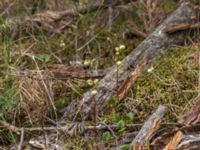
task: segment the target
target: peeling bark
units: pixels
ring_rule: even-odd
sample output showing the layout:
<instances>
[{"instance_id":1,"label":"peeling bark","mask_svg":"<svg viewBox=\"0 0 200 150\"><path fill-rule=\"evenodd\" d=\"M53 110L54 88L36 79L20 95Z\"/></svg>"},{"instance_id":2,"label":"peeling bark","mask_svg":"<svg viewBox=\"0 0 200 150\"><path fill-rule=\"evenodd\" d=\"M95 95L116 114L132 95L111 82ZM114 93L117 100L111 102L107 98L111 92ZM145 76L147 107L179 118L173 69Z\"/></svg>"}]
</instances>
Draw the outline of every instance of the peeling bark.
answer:
<instances>
[{"instance_id":1,"label":"peeling bark","mask_svg":"<svg viewBox=\"0 0 200 150\"><path fill-rule=\"evenodd\" d=\"M163 150L171 150L176 149L176 148L182 139L184 135L183 134L181 131L178 131L170 141L165 147Z\"/></svg>"},{"instance_id":2,"label":"peeling bark","mask_svg":"<svg viewBox=\"0 0 200 150\"><path fill-rule=\"evenodd\" d=\"M199 98L198 96L197 101L189 111L184 114L184 115L180 117L179 122L179 123L183 124L187 126L189 125L193 125L200 121L200 96Z\"/></svg>"},{"instance_id":3,"label":"peeling bark","mask_svg":"<svg viewBox=\"0 0 200 150\"><path fill-rule=\"evenodd\" d=\"M163 117L167 109L165 106L159 106L157 110L151 115L149 119L145 122L143 126L136 137L135 138L132 143L133 150L145 150L147 147L149 143L149 141L154 132L160 127L161 120Z\"/></svg>"}]
</instances>

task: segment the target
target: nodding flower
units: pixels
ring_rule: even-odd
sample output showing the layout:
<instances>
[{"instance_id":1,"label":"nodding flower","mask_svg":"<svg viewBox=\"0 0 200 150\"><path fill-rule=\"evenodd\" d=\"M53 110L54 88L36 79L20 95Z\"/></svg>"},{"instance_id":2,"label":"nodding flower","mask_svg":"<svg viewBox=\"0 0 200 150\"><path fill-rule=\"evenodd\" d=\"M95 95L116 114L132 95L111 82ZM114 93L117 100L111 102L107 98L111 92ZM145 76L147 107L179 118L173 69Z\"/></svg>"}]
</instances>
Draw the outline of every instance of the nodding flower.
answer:
<instances>
[{"instance_id":1,"label":"nodding flower","mask_svg":"<svg viewBox=\"0 0 200 150\"><path fill-rule=\"evenodd\" d=\"M60 47L65 47L66 46L63 40L61 40L60 43Z\"/></svg>"},{"instance_id":2,"label":"nodding flower","mask_svg":"<svg viewBox=\"0 0 200 150\"><path fill-rule=\"evenodd\" d=\"M121 61L117 61L116 63L117 65L121 65L122 62Z\"/></svg>"},{"instance_id":3,"label":"nodding flower","mask_svg":"<svg viewBox=\"0 0 200 150\"><path fill-rule=\"evenodd\" d=\"M95 79L94 82L94 84L97 84L99 81L99 79Z\"/></svg>"},{"instance_id":4,"label":"nodding flower","mask_svg":"<svg viewBox=\"0 0 200 150\"><path fill-rule=\"evenodd\" d=\"M92 86L94 84L93 80L89 79L88 78L87 82L89 86Z\"/></svg>"},{"instance_id":5,"label":"nodding flower","mask_svg":"<svg viewBox=\"0 0 200 150\"><path fill-rule=\"evenodd\" d=\"M118 51L114 54L119 55L120 55L119 51Z\"/></svg>"},{"instance_id":6,"label":"nodding flower","mask_svg":"<svg viewBox=\"0 0 200 150\"><path fill-rule=\"evenodd\" d=\"M97 90L92 90L91 94L92 96L96 96L98 94Z\"/></svg>"},{"instance_id":7,"label":"nodding flower","mask_svg":"<svg viewBox=\"0 0 200 150\"><path fill-rule=\"evenodd\" d=\"M116 47L115 50L117 52L119 52L120 48L118 47Z\"/></svg>"},{"instance_id":8,"label":"nodding flower","mask_svg":"<svg viewBox=\"0 0 200 150\"><path fill-rule=\"evenodd\" d=\"M125 45L121 45L115 48L116 53L114 54L118 55L120 54L120 52L126 48Z\"/></svg>"},{"instance_id":9,"label":"nodding flower","mask_svg":"<svg viewBox=\"0 0 200 150\"><path fill-rule=\"evenodd\" d=\"M147 69L148 74L149 73L153 72L154 68L155 67L149 67L151 68Z\"/></svg>"},{"instance_id":10,"label":"nodding flower","mask_svg":"<svg viewBox=\"0 0 200 150\"><path fill-rule=\"evenodd\" d=\"M89 60L85 60L83 64L85 68L86 67L90 67L89 66L91 63L91 61Z\"/></svg>"},{"instance_id":11,"label":"nodding flower","mask_svg":"<svg viewBox=\"0 0 200 150\"><path fill-rule=\"evenodd\" d=\"M124 50L125 49L125 45L120 45L119 48L120 50Z\"/></svg>"}]
</instances>

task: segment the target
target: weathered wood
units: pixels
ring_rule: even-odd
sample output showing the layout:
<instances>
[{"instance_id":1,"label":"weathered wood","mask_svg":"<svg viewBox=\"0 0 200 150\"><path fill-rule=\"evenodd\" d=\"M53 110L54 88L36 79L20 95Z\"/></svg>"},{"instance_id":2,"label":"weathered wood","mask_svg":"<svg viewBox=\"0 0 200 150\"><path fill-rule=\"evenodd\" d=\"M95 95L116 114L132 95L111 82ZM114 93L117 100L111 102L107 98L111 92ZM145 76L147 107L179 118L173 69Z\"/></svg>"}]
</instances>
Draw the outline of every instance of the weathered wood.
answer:
<instances>
[{"instance_id":1,"label":"weathered wood","mask_svg":"<svg viewBox=\"0 0 200 150\"><path fill-rule=\"evenodd\" d=\"M178 131L172 138L168 144L167 144L163 150L172 150L176 149L176 148L184 136L182 132L180 131Z\"/></svg>"},{"instance_id":2,"label":"weathered wood","mask_svg":"<svg viewBox=\"0 0 200 150\"><path fill-rule=\"evenodd\" d=\"M200 124L194 124L196 125L191 125L185 126L179 129L179 131L180 131L185 134L182 136L182 140L180 141L176 147L176 150L199 150L200 144Z\"/></svg>"},{"instance_id":3,"label":"weathered wood","mask_svg":"<svg viewBox=\"0 0 200 150\"><path fill-rule=\"evenodd\" d=\"M180 123L189 126L187 125L191 125L195 124L200 121L200 97L198 97L196 102L191 109L182 116L180 117L179 122Z\"/></svg>"},{"instance_id":4,"label":"weathered wood","mask_svg":"<svg viewBox=\"0 0 200 150\"><path fill-rule=\"evenodd\" d=\"M159 55L167 51L168 48L173 45L182 43L185 39L186 35L183 33L167 34L163 32L163 29L172 24L182 22L186 23L188 22L192 22L191 16L196 15L196 12L192 5L188 3L183 3L160 25L156 29L153 33L152 33L135 49L123 60L121 66L114 66L112 70L100 81L98 85L94 87L98 92L96 97L97 103L97 107L99 111L103 111L107 104L108 99L112 95L116 95L117 91L123 87L124 91L123 90L124 95L125 95L130 87L130 84L127 85L129 88L125 88L126 84L131 82L126 82L132 78L132 83L138 77L143 70L145 70L155 62ZM91 91L87 91L83 96L82 100L74 102L68 107L71 112L66 112L65 116L69 116L71 114L78 114L78 113L82 114L82 119L85 120L89 118L91 113L91 108L92 100ZM117 81L116 77L118 73L118 85L116 82ZM122 86L118 88L120 84ZM118 93L117 97L120 94Z\"/></svg>"},{"instance_id":5,"label":"weathered wood","mask_svg":"<svg viewBox=\"0 0 200 150\"><path fill-rule=\"evenodd\" d=\"M200 146L200 136L199 134L195 134L193 135L184 135L183 139L182 140L178 146L177 146L176 150L199 150Z\"/></svg>"},{"instance_id":6,"label":"weathered wood","mask_svg":"<svg viewBox=\"0 0 200 150\"><path fill-rule=\"evenodd\" d=\"M35 80L60 80L79 79L86 79L97 78L101 78L105 76L111 69L112 68L110 68L95 70L84 69L83 67L77 67L66 65L58 64L54 64L47 69L41 70L25 70L17 72L16 73L16 77L21 78L27 77L28 78ZM42 79L40 75L40 74L42 74Z\"/></svg>"},{"instance_id":7,"label":"weathered wood","mask_svg":"<svg viewBox=\"0 0 200 150\"><path fill-rule=\"evenodd\" d=\"M143 126L136 137L135 138L132 143L133 150L145 150L147 147L149 143L149 141L154 132L160 127L161 120L163 117L167 109L166 107L161 105L161 106L158 107L158 108L150 117L144 124Z\"/></svg>"}]
</instances>

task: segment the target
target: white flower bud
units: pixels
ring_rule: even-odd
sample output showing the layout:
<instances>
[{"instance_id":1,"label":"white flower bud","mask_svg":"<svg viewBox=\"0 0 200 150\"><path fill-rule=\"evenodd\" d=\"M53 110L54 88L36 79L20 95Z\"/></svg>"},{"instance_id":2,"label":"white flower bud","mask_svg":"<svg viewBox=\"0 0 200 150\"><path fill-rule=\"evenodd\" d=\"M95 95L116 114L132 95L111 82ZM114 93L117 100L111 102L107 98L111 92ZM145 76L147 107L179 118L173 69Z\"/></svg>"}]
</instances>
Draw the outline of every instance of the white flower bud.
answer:
<instances>
[{"instance_id":1,"label":"white flower bud","mask_svg":"<svg viewBox=\"0 0 200 150\"><path fill-rule=\"evenodd\" d=\"M120 54L118 50L115 54L118 55Z\"/></svg>"},{"instance_id":2,"label":"white flower bud","mask_svg":"<svg viewBox=\"0 0 200 150\"><path fill-rule=\"evenodd\" d=\"M120 50L124 50L125 49L125 45L120 45L119 48Z\"/></svg>"},{"instance_id":3,"label":"white flower bud","mask_svg":"<svg viewBox=\"0 0 200 150\"><path fill-rule=\"evenodd\" d=\"M99 79L95 79L94 82L94 84L97 84L99 81Z\"/></svg>"},{"instance_id":4,"label":"white flower bud","mask_svg":"<svg viewBox=\"0 0 200 150\"><path fill-rule=\"evenodd\" d=\"M85 60L83 65L85 66L83 67L88 67L90 65L91 61L89 60Z\"/></svg>"},{"instance_id":5,"label":"white flower bud","mask_svg":"<svg viewBox=\"0 0 200 150\"><path fill-rule=\"evenodd\" d=\"M91 93L92 96L96 96L98 94L97 90L93 90Z\"/></svg>"},{"instance_id":6,"label":"white flower bud","mask_svg":"<svg viewBox=\"0 0 200 150\"><path fill-rule=\"evenodd\" d=\"M90 79L88 81L87 79L87 83L90 87L91 86L95 83L92 82L94 81Z\"/></svg>"},{"instance_id":7,"label":"white flower bud","mask_svg":"<svg viewBox=\"0 0 200 150\"><path fill-rule=\"evenodd\" d=\"M119 52L120 48L118 47L116 47L115 50L117 52Z\"/></svg>"},{"instance_id":8,"label":"white flower bud","mask_svg":"<svg viewBox=\"0 0 200 150\"><path fill-rule=\"evenodd\" d=\"M116 65L117 63L117 65L121 65L122 62L121 61L117 61Z\"/></svg>"},{"instance_id":9,"label":"white flower bud","mask_svg":"<svg viewBox=\"0 0 200 150\"><path fill-rule=\"evenodd\" d=\"M147 71L149 73L151 73L154 69L154 67L150 67Z\"/></svg>"}]
</instances>

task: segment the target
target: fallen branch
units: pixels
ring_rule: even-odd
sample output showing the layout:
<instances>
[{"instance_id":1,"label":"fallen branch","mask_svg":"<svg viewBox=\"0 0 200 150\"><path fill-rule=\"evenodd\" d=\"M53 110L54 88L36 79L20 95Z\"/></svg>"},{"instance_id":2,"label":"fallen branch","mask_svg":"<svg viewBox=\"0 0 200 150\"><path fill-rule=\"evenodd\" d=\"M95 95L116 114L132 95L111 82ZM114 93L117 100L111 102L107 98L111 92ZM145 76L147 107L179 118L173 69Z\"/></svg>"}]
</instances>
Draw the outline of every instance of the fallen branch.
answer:
<instances>
[{"instance_id":1,"label":"fallen branch","mask_svg":"<svg viewBox=\"0 0 200 150\"><path fill-rule=\"evenodd\" d=\"M21 133L20 142L18 146L18 150L22 150L22 146L24 141L24 128L21 128Z\"/></svg>"},{"instance_id":2,"label":"fallen branch","mask_svg":"<svg viewBox=\"0 0 200 150\"><path fill-rule=\"evenodd\" d=\"M37 127L27 128L17 127L10 124L4 121L0 121L1 128L7 129L18 134L20 134L22 130L25 132L33 132L50 131L55 131L57 130L63 132L67 134L67 133L71 135L72 129L75 133L75 130L81 131L81 132L85 131L94 130L103 130L112 129L114 130L118 128L118 125L103 125L101 124L96 126L92 126L86 125L79 123L70 123L63 126L59 126L57 128L56 126L50 127ZM129 124L125 126L127 129L136 130L140 129L142 125L143 124ZM173 125L172 123L171 125Z\"/></svg>"},{"instance_id":3,"label":"fallen branch","mask_svg":"<svg viewBox=\"0 0 200 150\"><path fill-rule=\"evenodd\" d=\"M183 128L177 132L171 139L169 143L167 144L163 150L176 150L174 149L178 150L199 149L200 145L200 135L198 134L200 130L196 131L192 133L193 132L187 133L187 132L186 130L186 133L184 133L184 129ZM189 127L185 127L188 128L195 128L195 126L191 126ZM185 129L187 130L188 130L189 129Z\"/></svg>"},{"instance_id":4,"label":"fallen branch","mask_svg":"<svg viewBox=\"0 0 200 150\"><path fill-rule=\"evenodd\" d=\"M182 139L184 135L183 134L181 131L178 131L172 138L168 144L167 144L163 150L172 150L176 149L176 148Z\"/></svg>"},{"instance_id":5,"label":"fallen branch","mask_svg":"<svg viewBox=\"0 0 200 150\"><path fill-rule=\"evenodd\" d=\"M166 126L166 127L170 127L168 130L160 134L156 138L151 141L151 148L154 149L164 149L164 148L169 150L176 149L182 145L183 141L187 141L188 137L190 137L189 139L196 136L197 135L198 137L197 133L199 133L200 129L200 124L185 126L180 125L182 124L177 124L177 126L175 127ZM198 145L198 143L193 144L196 145ZM192 142L194 140L193 138ZM182 150L181 148L180 150Z\"/></svg>"},{"instance_id":6,"label":"fallen branch","mask_svg":"<svg viewBox=\"0 0 200 150\"><path fill-rule=\"evenodd\" d=\"M168 109L164 106L159 106L157 110L150 116L150 118L146 121L141 129L138 134L135 138L132 143L132 146L134 150L142 150L146 149L149 143L149 141L151 137L160 126L161 122L161 120L166 112L167 110Z\"/></svg>"},{"instance_id":7,"label":"fallen branch","mask_svg":"<svg viewBox=\"0 0 200 150\"><path fill-rule=\"evenodd\" d=\"M34 80L61 80L78 79L82 79L97 78L101 78L105 76L111 69L111 68L104 69L100 70L86 70L81 67L76 67L59 64L57 64L52 66L46 70L39 70L39 71L35 70L28 70L20 71L16 73L16 77L22 78L26 77L30 78ZM43 78L41 79L38 72L40 71L41 74L42 74Z\"/></svg>"},{"instance_id":8,"label":"fallen branch","mask_svg":"<svg viewBox=\"0 0 200 150\"><path fill-rule=\"evenodd\" d=\"M4 121L0 121L0 129L5 129L9 130L18 134L22 134L22 130L24 132L34 132L51 131L57 131L57 130L71 135L73 130L75 133L75 129L77 134L79 130L82 134L83 131L95 130L111 130L109 129L116 130L118 127L119 126L114 124L110 125L104 124L100 124L96 126L92 126L81 123L70 123L66 124L66 122L64 126L59 125L57 128L57 126L47 127L33 127L31 128L17 127L8 123ZM134 130L140 130L143 124L129 124L125 125L125 126L128 131L129 129L133 131ZM163 123L162 126L176 126L180 124L172 123Z\"/></svg>"},{"instance_id":9,"label":"fallen branch","mask_svg":"<svg viewBox=\"0 0 200 150\"><path fill-rule=\"evenodd\" d=\"M115 95L121 99L123 98L130 88L130 86L137 78L143 70L145 70L152 65L159 56L161 54L167 51L169 47L173 45L182 43L185 39L186 35L183 33L177 33L172 36L163 32L166 27L173 23L180 22L192 22L190 15L191 16L196 15L196 11L192 5L188 3L183 3L181 6L156 28L156 30L152 33L135 49L123 60L120 66L113 66L113 69L93 88L99 92L95 97L97 101L97 107L99 112L104 110L106 108L108 99L111 95ZM70 112L66 111L65 116L73 115L82 114L82 120L85 120L91 117L92 99L91 91L87 91L83 96L82 100L72 102L68 107ZM119 87L118 89L118 85L122 85ZM115 78L118 76L118 79ZM118 83L115 82L118 81Z\"/></svg>"},{"instance_id":10,"label":"fallen branch","mask_svg":"<svg viewBox=\"0 0 200 150\"><path fill-rule=\"evenodd\" d=\"M187 126L189 125L193 125L200 121L200 97L197 97L197 101L196 102L191 109L182 116L180 118L178 122Z\"/></svg>"}]
</instances>

